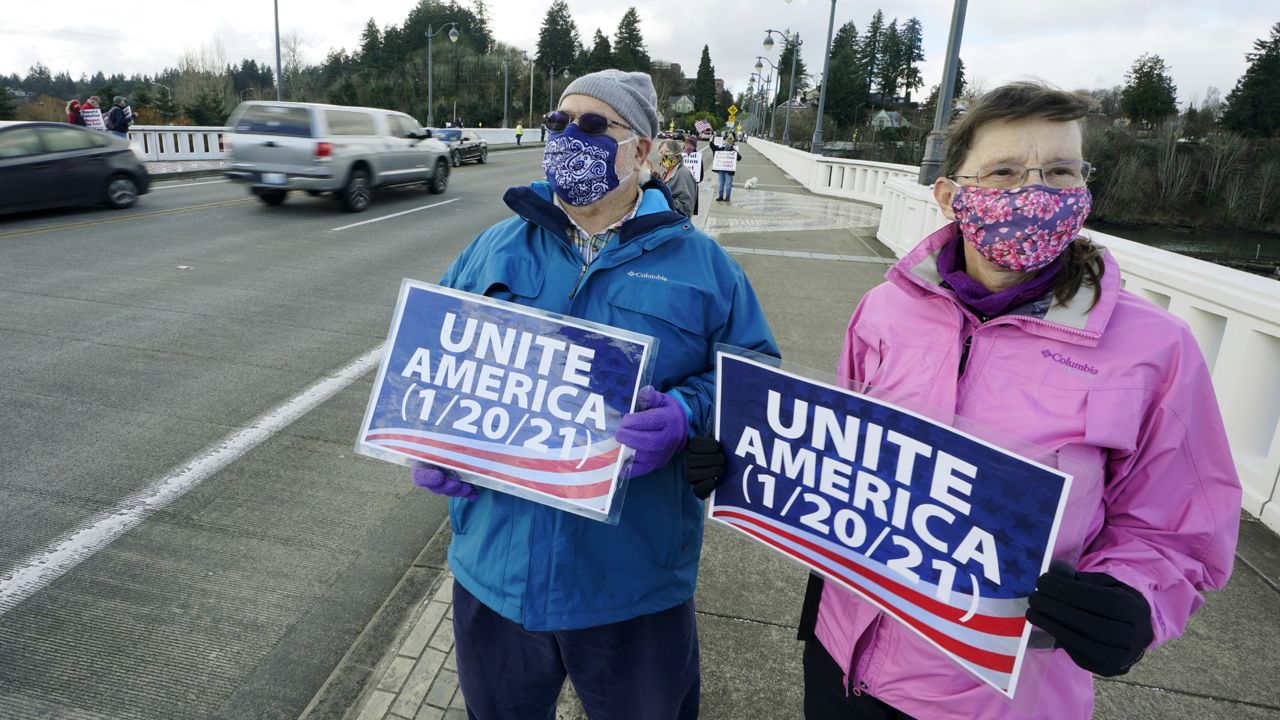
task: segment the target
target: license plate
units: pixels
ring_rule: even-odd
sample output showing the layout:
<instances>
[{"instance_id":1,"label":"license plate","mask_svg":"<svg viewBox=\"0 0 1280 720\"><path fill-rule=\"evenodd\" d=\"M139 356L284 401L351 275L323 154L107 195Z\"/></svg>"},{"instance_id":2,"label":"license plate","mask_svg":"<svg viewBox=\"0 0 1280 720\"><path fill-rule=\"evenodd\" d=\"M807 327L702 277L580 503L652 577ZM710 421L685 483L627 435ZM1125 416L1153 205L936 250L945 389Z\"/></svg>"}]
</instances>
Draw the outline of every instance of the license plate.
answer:
<instances>
[{"instance_id":1,"label":"license plate","mask_svg":"<svg viewBox=\"0 0 1280 720\"><path fill-rule=\"evenodd\" d=\"M263 173L261 178L262 184L275 185L285 185L287 182L287 176L282 173Z\"/></svg>"}]
</instances>

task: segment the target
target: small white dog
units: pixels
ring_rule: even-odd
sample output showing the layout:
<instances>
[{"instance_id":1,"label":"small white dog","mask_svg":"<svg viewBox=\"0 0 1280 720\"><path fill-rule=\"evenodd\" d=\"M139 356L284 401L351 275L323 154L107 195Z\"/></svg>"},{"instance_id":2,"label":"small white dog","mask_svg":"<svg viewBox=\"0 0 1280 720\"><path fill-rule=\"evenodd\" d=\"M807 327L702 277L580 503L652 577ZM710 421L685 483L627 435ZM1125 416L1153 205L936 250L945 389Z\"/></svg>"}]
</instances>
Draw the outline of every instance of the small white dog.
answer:
<instances>
[{"instance_id":1,"label":"small white dog","mask_svg":"<svg viewBox=\"0 0 1280 720\"><path fill-rule=\"evenodd\" d=\"M758 177L752 177L745 181L743 186L745 190L750 190L755 188L758 183Z\"/></svg>"}]
</instances>

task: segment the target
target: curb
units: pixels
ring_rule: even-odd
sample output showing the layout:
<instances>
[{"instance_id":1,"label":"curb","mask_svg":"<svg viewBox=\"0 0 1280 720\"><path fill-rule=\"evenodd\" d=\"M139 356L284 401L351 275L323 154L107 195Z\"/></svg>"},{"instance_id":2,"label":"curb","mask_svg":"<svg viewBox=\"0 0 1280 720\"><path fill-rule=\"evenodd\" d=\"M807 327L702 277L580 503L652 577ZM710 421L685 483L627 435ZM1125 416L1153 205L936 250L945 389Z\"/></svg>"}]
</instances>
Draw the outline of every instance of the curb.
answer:
<instances>
[{"instance_id":1,"label":"curb","mask_svg":"<svg viewBox=\"0 0 1280 720\"><path fill-rule=\"evenodd\" d=\"M151 183L172 180L198 178L224 175L226 168L217 168L215 169L208 169L183 171L164 173L148 173Z\"/></svg>"},{"instance_id":2,"label":"curb","mask_svg":"<svg viewBox=\"0 0 1280 720\"><path fill-rule=\"evenodd\" d=\"M385 665L393 659L386 654L388 646L396 647L407 633L412 630L422 598L431 598L437 590L441 580L447 573L446 552L451 535L449 521L446 517L384 602L374 614L311 700L298 716L298 720L345 720L362 707L366 698L375 690Z\"/></svg>"}]
</instances>

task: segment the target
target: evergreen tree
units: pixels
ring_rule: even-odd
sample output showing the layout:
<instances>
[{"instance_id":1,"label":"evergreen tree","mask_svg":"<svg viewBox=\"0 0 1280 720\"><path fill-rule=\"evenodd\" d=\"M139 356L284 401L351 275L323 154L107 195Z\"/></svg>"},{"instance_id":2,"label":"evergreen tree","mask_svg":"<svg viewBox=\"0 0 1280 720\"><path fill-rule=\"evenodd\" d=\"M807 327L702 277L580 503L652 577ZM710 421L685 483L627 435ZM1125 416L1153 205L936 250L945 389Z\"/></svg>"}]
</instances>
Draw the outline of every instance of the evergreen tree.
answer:
<instances>
[{"instance_id":1,"label":"evergreen tree","mask_svg":"<svg viewBox=\"0 0 1280 720\"><path fill-rule=\"evenodd\" d=\"M598 27L594 35L592 48L586 56L584 64L584 72L593 72L614 67L613 50L609 40Z\"/></svg>"},{"instance_id":2,"label":"evergreen tree","mask_svg":"<svg viewBox=\"0 0 1280 720\"><path fill-rule=\"evenodd\" d=\"M366 67L373 67L381 58L383 39L381 32L373 18L370 18L360 36L360 48L358 52L359 56Z\"/></svg>"},{"instance_id":3,"label":"evergreen tree","mask_svg":"<svg viewBox=\"0 0 1280 720\"><path fill-rule=\"evenodd\" d=\"M1222 125L1247 136L1262 138L1280 137L1280 21L1271 27L1271 38L1254 41L1255 52L1245 54L1250 64L1226 99L1226 107L1221 118Z\"/></svg>"},{"instance_id":4,"label":"evergreen tree","mask_svg":"<svg viewBox=\"0 0 1280 720\"><path fill-rule=\"evenodd\" d=\"M639 18L635 7L630 7L621 19L614 38L613 48L616 68L626 71L633 71L650 72L652 68L652 62L644 46L643 38L639 28Z\"/></svg>"},{"instance_id":5,"label":"evergreen tree","mask_svg":"<svg viewBox=\"0 0 1280 720\"><path fill-rule=\"evenodd\" d=\"M913 17L908 19L899 34L901 63L900 68L899 83L908 102L910 101L911 93L923 85L923 80L917 64L925 59L923 51L923 31L921 21L917 18Z\"/></svg>"},{"instance_id":6,"label":"evergreen tree","mask_svg":"<svg viewBox=\"0 0 1280 720\"><path fill-rule=\"evenodd\" d=\"M856 26L851 20L840 27L833 38L829 74L829 79L823 79L827 84L826 111L840 124L857 123L862 115L861 108L865 103L866 96L865 92L866 84L865 71L860 61L860 45Z\"/></svg>"},{"instance_id":7,"label":"evergreen tree","mask_svg":"<svg viewBox=\"0 0 1280 720\"><path fill-rule=\"evenodd\" d=\"M693 91L696 111L705 112L715 112L715 70L709 55L709 47L704 45L694 83Z\"/></svg>"},{"instance_id":8,"label":"evergreen tree","mask_svg":"<svg viewBox=\"0 0 1280 720\"><path fill-rule=\"evenodd\" d=\"M16 113L16 103L8 93L6 87L0 87L0 120L11 120L15 119Z\"/></svg>"},{"instance_id":9,"label":"evergreen tree","mask_svg":"<svg viewBox=\"0 0 1280 720\"><path fill-rule=\"evenodd\" d=\"M566 0L555 0L544 17L537 46L537 62L544 66L553 65L557 68L570 65L578 55L581 43L578 29L571 16Z\"/></svg>"},{"instance_id":10,"label":"evergreen tree","mask_svg":"<svg viewBox=\"0 0 1280 720\"><path fill-rule=\"evenodd\" d=\"M181 111L173 100L172 93L167 86L161 85L160 88L163 88L156 93L155 108L156 112L165 123L171 123L181 115Z\"/></svg>"},{"instance_id":11,"label":"evergreen tree","mask_svg":"<svg viewBox=\"0 0 1280 720\"><path fill-rule=\"evenodd\" d=\"M184 105L183 111L197 126L219 126L224 125L227 118L223 105L223 100L216 92L205 90L200 92L190 104Z\"/></svg>"},{"instance_id":12,"label":"evergreen tree","mask_svg":"<svg viewBox=\"0 0 1280 720\"><path fill-rule=\"evenodd\" d=\"M879 58L876 65L878 86L882 94L881 101L888 106L897 92L904 62L904 52L905 48L897 26L897 21L895 17L884 31L879 54Z\"/></svg>"},{"instance_id":13,"label":"evergreen tree","mask_svg":"<svg viewBox=\"0 0 1280 720\"><path fill-rule=\"evenodd\" d=\"M864 71L866 79L866 94L870 96L873 83L878 76L878 72L881 61L882 46L884 39L884 20L882 11L876 10L869 24L861 45L861 65Z\"/></svg>"},{"instance_id":14,"label":"evergreen tree","mask_svg":"<svg viewBox=\"0 0 1280 720\"><path fill-rule=\"evenodd\" d=\"M777 63L779 80L775 97L775 106L781 105L790 98L796 98L801 93L808 88L806 67L803 60L796 51L794 40L796 36L788 31L788 38L784 43L784 47ZM792 56L796 57L795 72L794 76L795 88L791 88L792 66Z\"/></svg>"},{"instance_id":15,"label":"evergreen tree","mask_svg":"<svg viewBox=\"0 0 1280 720\"><path fill-rule=\"evenodd\" d=\"M1176 87L1168 73L1168 67L1159 55L1144 54L1136 61L1126 76L1126 84L1121 96L1121 110L1132 122L1147 125L1160 121L1177 112L1176 103Z\"/></svg>"}]
</instances>

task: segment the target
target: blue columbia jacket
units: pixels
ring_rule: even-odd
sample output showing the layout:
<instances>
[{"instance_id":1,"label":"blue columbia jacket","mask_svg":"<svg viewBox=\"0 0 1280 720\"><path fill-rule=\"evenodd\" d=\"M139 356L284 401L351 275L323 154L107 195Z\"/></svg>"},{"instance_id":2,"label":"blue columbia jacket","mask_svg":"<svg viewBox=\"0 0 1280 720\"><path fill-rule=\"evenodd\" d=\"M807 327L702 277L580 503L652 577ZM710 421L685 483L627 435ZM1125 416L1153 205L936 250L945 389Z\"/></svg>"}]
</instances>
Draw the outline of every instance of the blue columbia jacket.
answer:
<instances>
[{"instance_id":1,"label":"blue columbia jacket","mask_svg":"<svg viewBox=\"0 0 1280 720\"><path fill-rule=\"evenodd\" d=\"M692 433L707 434L713 430L714 346L723 342L777 357L779 351L757 299L743 271L725 251L671 207L669 191L658 181L647 183L638 213L586 268L570 239L568 217L554 205L548 183L508 189L504 199L517 215L488 229L468 246L443 277L445 286L651 335L659 340L651 384L680 397L689 413ZM703 507L684 478L684 458L679 454L663 468L629 481L618 525L610 525L480 487L476 501L450 500L453 537L448 556L456 580L488 607L530 631L566 630L609 624L668 609L688 600L694 591L703 530Z\"/></svg>"}]
</instances>

